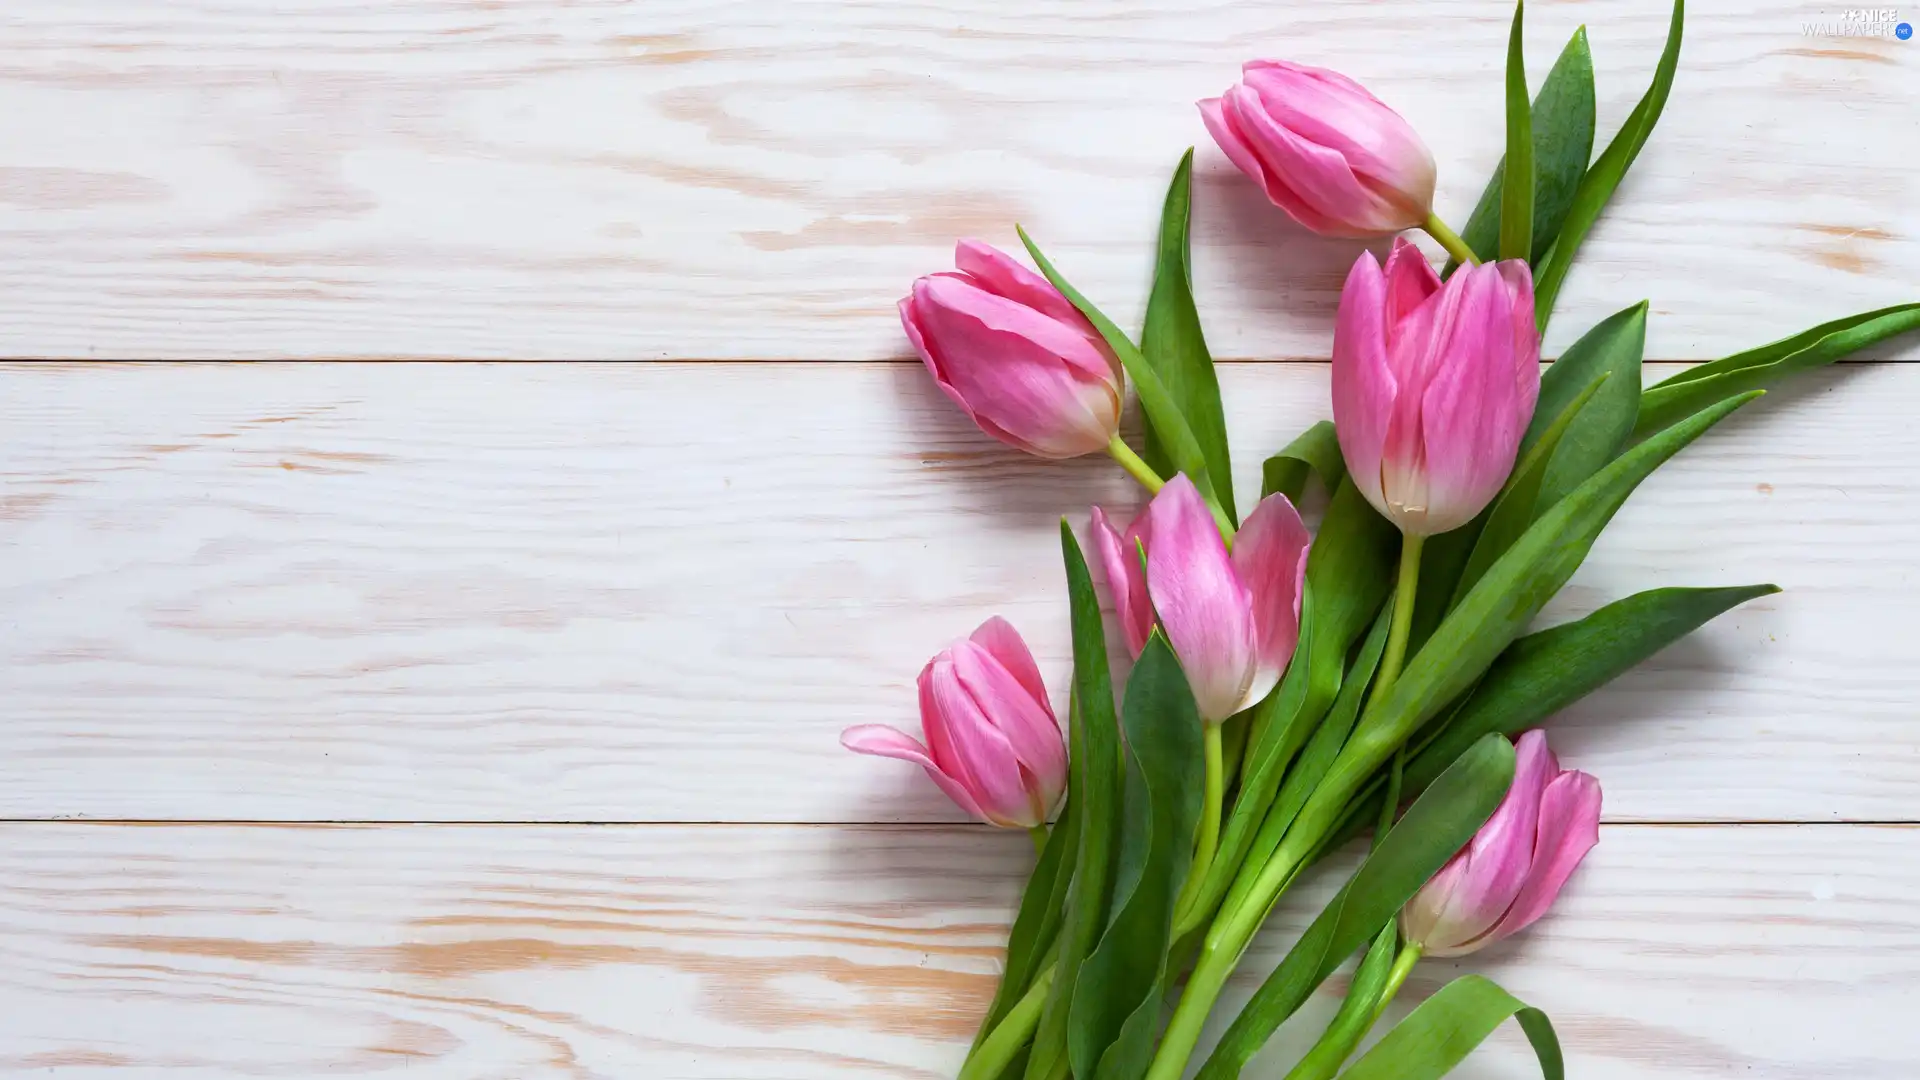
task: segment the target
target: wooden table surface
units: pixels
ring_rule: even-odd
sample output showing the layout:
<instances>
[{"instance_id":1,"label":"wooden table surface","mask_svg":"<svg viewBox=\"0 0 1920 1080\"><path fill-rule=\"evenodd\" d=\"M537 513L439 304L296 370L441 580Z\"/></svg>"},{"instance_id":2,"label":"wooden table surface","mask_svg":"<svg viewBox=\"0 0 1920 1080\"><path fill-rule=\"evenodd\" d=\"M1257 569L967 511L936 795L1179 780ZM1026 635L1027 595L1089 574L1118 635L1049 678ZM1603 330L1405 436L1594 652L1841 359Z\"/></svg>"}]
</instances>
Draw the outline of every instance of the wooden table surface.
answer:
<instances>
[{"instance_id":1,"label":"wooden table surface","mask_svg":"<svg viewBox=\"0 0 1920 1080\"><path fill-rule=\"evenodd\" d=\"M1018 220L1124 325L1138 320L1159 198L1179 151L1199 141L1194 278L1227 398L1243 495L1262 457L1325 411L1332 308L1353 248L1291 227L1207 144L1191 102L1229 84L1241 59L1277 53L1346 70L1413 119L1441 160L1441 212L1460 221L1501 149L1499 70L1509 9L1494 0L1052 3L722 0L10 0L0 18L0 644L0 1075L215 1080L395 1072L422 1078L729 1080L950 1077L993 986L999 944L1031 852L1024 837L964 825L915 770L843 754L841 726L915 720L911 679L928 654L994 612L1024 629L1058 690L1068 653L1054 522L1133 497L1110 463L1038 464L983 438L938 396L905 348L892 303L967 234L1009 246ZM1920 1073L1920 633L1920 344L1902 341L1803 379L1727 423L1644 486L1547 617L1558 620L1651 585L1779 582L1786 591L1733 612L1552 722L1564 761L1600 775L1608 798L1601 844L1546 922L1475 959L1419 968L1413 999L1459 970L1484 970L1556 1016L1578 1077L1910 1080ZM1696 0L1670 109L1569 282L1546 354L1607 313L1649 296L1655 375L1920 292L1920 42L1809 35L1821 1ZM1527 50L1537 79L1577 23L1591 27L1606 139L1649 80L1667 17L1657 0L1535 0ZM1332 886L1320 879L1285 908L1246 970L1263 971ZM1505 1033L1459 1075L1529 1076L1523 1042Z\"/></svg>"}]
</instances>

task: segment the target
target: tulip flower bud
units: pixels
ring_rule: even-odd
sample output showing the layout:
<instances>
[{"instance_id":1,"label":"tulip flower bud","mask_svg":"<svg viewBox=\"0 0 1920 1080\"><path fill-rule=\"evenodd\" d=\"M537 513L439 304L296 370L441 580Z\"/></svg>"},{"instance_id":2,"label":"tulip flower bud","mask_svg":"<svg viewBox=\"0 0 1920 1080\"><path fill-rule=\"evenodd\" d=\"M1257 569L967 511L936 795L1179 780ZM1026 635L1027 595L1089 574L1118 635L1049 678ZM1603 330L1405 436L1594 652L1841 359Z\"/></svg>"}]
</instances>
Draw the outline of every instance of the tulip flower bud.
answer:
<instances>
[{"instance_id":1,"label":"tulip flower bud","mask_svg":"<svg viewBox=\"0 0 1920 1080\"><path fill-rule=\"evenodd\" d=\"M1261 184L1270 200L1307 229L1327 236L1360 237L1389 234L1422 225L1431 214L1436 168L1428 148L1403 118L1351 79L1328 70L1276 60L1255 60L1243 65L1243 80L1218 97L1198 102L1205 126L1236 167Z\"/></svg>"},{"instance_id":2,"label":"tulip flower bud","mask_svg":"<svg viewBox=\"0 0 1920 1080\"><path fill-rule=\"evenodd\" d=\"M1067 783L1067 751L1038 669L1024 641L1007 621L995 616L966 638L935 655L917 679L925 745L886 725L862 725L846 729L841 744L854 752L915 762L960 807L974 817L1002 827L1034 828L1045 823Z\"/></svg>"},{"instance_id":3,"label":"tulip flower bud","mask_svg":"<svg viewBox=\"0 0 1920 1080\"><path fill-rule=\"evenodd\" d=\"M941 389L986 433L1021 450L1044 458L1065 459L1103 450L1117 434L1124 392L1121 370L1113 353L1087 319L1048 281L1005 254L979 241L965 240L956 245L956 272L935 273L916 280L911 295L898 303L905 332Z\"/></svg>"},{"instance_id":4,"label":"tulip flower bud","mask_svg":"<svg viewBox=\"0 0 1920 1080\"><path fill-rule=\"evenodd\" d=\"M1468 954L1525 928L1543 915L1587 852L1597 843L1602 794L1596 779L1584 772L1560 770L1542 732L1533 729L1517 741L1515 775L1505 800L1467 846L1430 879L1401 912L1401 924L1409 942L1433 957Z\"/></svg>"},{"instance_id":5,"label":"tulip flower bud","mask_svg":"<svg viewBox=\"0 0 1920 1080\"><path fill-rule=\"evenodd\" d=\"M1183 474L1169 481L1122 535L1098 508L1093 509L1093 539L1130 649L1137 658L1153 629L1156 614L1193 690L1202 719L1215 724L1259 702L1278 682L1297 645L1303 578L1310 537L1299 515L1283 494L1269 495L1245 518L1230 556L1209 509L1192 482ZM1146 547L1146 566L1143 574L1136 544Z\"/></svg>"},{"instance_id":6,"label":"tulip flower bud","mask_svg":"<svg viewBox=\"0 0 1920 1080\"><path fill-rule=\"evenodd\" d=\"M1370 252L1360 255L1343 288L1333 344L1331 397L1339 442L1354 483L1376 509L1409 535L1428 536L1448 532L1474 519L1499 491L1513 468L1520 441L1529 425L1539 391L1539 341L1534 322L1532 279L1526 263L1515 260L1461 268L1443 285L1417 247L1397 239L1384 271Z\"/></svg>"}]
</instances>

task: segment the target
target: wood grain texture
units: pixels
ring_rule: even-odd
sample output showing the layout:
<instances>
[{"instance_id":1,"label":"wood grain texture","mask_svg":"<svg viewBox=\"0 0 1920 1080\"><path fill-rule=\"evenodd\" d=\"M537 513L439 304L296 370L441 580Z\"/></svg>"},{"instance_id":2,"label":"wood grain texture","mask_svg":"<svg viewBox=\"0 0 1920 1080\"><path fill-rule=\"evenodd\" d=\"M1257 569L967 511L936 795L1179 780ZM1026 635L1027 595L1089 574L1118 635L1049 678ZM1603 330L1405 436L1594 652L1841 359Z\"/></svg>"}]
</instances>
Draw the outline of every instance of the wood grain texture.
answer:
<instances>
[{"instance_id":1,"label":"wood grain texture","mask_svg":"<svg viewBox=\"0 0 1920 1080\"><path fill-rule=\"evenodd\" d=\"M1277 53L1351 73L1414 121L1441 161L1441 213L1461 223L1501 150L1499 73L1508 7L1485 0L1353 0L1287 5L1172 0L785 4L769 2L219 0L160 6L138 0L12 0L0 14L0 357L883 358L906 352L891 307L913 277L945 265L954 237L974 234L1005 245L1022 220L1081 287L1129 325L1140 312L1161 191L1182 147L1206 140L1192 103L1229 85L1242 59ZM1598 317L1650 294L1656 302L1650 356L1703 360L1846 312L1911 299L1920 276L1920 180L1909 160L1920 126L1920 50L1905 42L1808 36L1823 12L1806 0L1694 0L1680 77L1666 117L1571 278L1549 353ZM1282 220L1210 145L1201 147L1194 275L1217 356L1322 356L1352 244L1314 239ZM1529 22L1529 68L1539 78L1577 23L1593 29L1602 138L1616 130L1647 84L1666 26L1666 0L1591 0L1537 5Z\"/></svg>"},{"instance_id":2,"label":"wood grain texture","mask_svg":"<svg viewBox=\"0 0 1920 1080\"><path fill-rule=\"evenodd\" d=\"M1031 854L1024 837L982 829L841 827L156 827L0 825L0 1075L224 1077L388 1074L435 1078L746 1080L951 1077L995 982L1000 941ZM1914 1058L1907 1018L1920 994L1920 925L1909 899L1920 886L1920 833L1908 827L1610 827L1553 912L1525 934L1470 959L1418 967L1402 1001L1412 1004L1457 972L1482 970L1553 1015L1579 1076L1600 1080L1677 1080L1705 1076L1908 1080ZM1338 880L1324 872L1296 890L1245 962L1250 975L1269 969ZM1459 1075L1482 1080L1534 1076L1517 1033L1501 1032ZM1248 1075L1279 1075L1281 1058L1332 1005L1323 994ZM1251 976L1232 986L1223 1009L1237 1009L1253 988Z\"/></svg>"},{"instance_id":3,"label":"wood grain texture","mask_svg":"<svg viewBox=\"0 0 1920 1080\"><path fill-rule=\"evenodd\" d=\"M1056 522L1098 500L1124 508L1134 493L1105 459L1051 465L1024 458L975 432L912 365L32 364L0 369L0 429L7 433L0 548L0 816L234 820L943 821L957 814L913 768L845 755L836 734L852 722L916 723L910 680L933 650L999 612L1029 635L1057 692L1068 660ZM1920 459L1920 366L1880 363L1816 373L1731 420L1645 484L1545 619L1556 622L1645 587L1777 581L1786 592L1735 611L1557 719L1557 746L1606 780L1612 820L1920 820L1920 729L1912 721L1916 643L1904 614L1920 607L1919 514L1904 462ZM1324 364L1246 364L1222 368L1243 495L1255 491L1259 457L1326 413Z\"/></svg>"}]
</instances>

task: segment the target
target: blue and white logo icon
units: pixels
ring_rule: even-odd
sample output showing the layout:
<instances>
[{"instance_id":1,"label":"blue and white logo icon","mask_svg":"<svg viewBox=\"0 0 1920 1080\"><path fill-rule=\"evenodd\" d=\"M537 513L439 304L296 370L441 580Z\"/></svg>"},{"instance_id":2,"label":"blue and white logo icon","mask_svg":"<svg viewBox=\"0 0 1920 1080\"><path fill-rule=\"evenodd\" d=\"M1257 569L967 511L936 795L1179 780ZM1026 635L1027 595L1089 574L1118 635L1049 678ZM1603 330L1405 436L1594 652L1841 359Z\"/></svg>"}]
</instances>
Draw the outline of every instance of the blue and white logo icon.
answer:
<instances>
[{"instance_id":1,"label":"blue and white logo icon","mask_svg":"<svg viewBox=\"0 0 1920 1080\"><path fill-rule=\"evenodd\" d=\"M1895 29L1895 35L1898 39L1903 41L1908 40L1912 37L1913 32L1913 28L1910 23L1902 22L1897 25Z\"/></svg>"}]
</instances>

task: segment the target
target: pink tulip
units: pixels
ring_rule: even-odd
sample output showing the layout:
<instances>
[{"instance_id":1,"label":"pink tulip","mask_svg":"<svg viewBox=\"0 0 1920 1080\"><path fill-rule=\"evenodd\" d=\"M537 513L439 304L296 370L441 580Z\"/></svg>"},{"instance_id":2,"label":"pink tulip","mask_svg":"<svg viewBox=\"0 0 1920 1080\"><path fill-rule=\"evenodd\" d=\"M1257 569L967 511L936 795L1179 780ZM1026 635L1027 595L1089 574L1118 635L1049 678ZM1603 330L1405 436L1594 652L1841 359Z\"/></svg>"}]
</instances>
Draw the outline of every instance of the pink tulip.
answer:
<instances>
[{"instance_id":1,"label":"pink tulip","mask_svg":"<svg viewBox=\"0 0 1920 1080\"><path fill-rule=\"evenodd\" d=\"M1066 787L1067 752L1042 679L1028 647L1009 623L997 616L932 658L918 677L920 710L926 745L891 727L867 724L846 729L841 744L855 752L918 763L954 802L976 818L1005 827L1033 828L1044 823Z\"/></svg>"},{"instance_id":2,"label":"pink tulip","mask_svg":"<svg viewBox=\"0 0 1920 1080\"><path fill-rule=\"evenodd\" d=\"M1117 433L1124 391L1121 370L1112 352L1091 324L1047 280L981 241L963 240L956 247L956 272L935 273L916 280L911 295L898 303L905 332L941 389L985 432L1017 448L1044 458L1065 459L1105 449Z\"/></svg>"},{"instance_id":3,"label":"pink tulip","mask_svg":"<svg viewBox=\"0 0 1920 1080\"><path fill-rule=\"evenodd\" d=\"M1468 845L1427 882L1402 911L1401 920L1407 939L1434 957L1468 954L1525 928L1543 915L1587 852L1597 843L1602 791L1594 777L1582 772L1560 770L1542 732L1533 729L1518 739L1515 776L1504 801Z\"/></svg>"},{"instance_id":4,"label":"pink tulip","mask_svg":"<svg viewBox=\"0 0 1920 1080\"><path fill-rule=\"evenodd\" d=\"M1093 509L1093 537L1130 649L1137 658L1158 620L1183 668L1204 721L1216 724L1262 700L1276 685L1291 658L1298 639L1301 593L1310 537L1297 511L1284 495L1269 495L1246 517L1230 556L1210 510L1190 480L1181 474L1166 484L1124 534L1116 531L1100 508ZM1139 543L1147 550L1144 575L1138 553Z\"/></svg>"},{"instance_id":5,"label":"pink tulip","mask_svg":"<svg viewBox=\"0 0 1920 1080\"><path fill-rule=\"evenodd\" d=\"M1353 80L1332 71L1276 60L1253 60L1243 66L1243 80L1220 96L1198 102L1205 126L1236 167L1261 184L1270 200L1307 229L1328 236L1359 237L1388 234L1423 225L1430 215L1435 186L1435 164L1428 149L1406 121Z\"/></svg>"},{"instance_id":6,"label":"pink tulip","mask_svg":"<svg viewBox=\"0 0 1920 1080\"><path fill-rule=\"evenodd\" d=\"M1513 468L1519 443L1531 420L1539 388L1539 343L1534 321L1532 280L1526 263L1515 260L1461 268L1443 285L1417 248L1397 239L1384 271L1371 253L1363 253L1352 268L1342 294L1333 344L1332 399L1339 442L1354 482L1372 505L1410 535L1428 536L1447 532L1471 521L1499 491Z\"/></svg>"}]
</instances>

